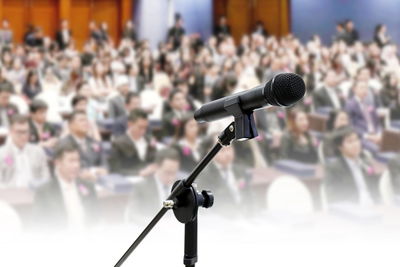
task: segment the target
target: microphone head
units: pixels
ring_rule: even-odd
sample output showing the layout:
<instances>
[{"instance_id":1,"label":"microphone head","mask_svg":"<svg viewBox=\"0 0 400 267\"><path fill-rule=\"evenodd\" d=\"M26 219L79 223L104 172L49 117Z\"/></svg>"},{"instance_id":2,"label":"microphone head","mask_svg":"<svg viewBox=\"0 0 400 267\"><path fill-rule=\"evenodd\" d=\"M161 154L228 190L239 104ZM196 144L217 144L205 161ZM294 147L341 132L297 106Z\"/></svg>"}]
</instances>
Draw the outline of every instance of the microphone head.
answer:
<instances>
[{"instance_id":1,"label":"microphone head","mask_svg":"<svg viewBox=\"0 0 400 267\"><path fill-rule=\"evenodd\" d=\"M306 90L305 88L305 84L303 80L299 75L292 73L283 73L275 76L271 81L266 84L264 92L265 97L270 100L270 103L276 103L277 106L290 106L302 99L305 94Z\"/></svg>"}]
</instances>

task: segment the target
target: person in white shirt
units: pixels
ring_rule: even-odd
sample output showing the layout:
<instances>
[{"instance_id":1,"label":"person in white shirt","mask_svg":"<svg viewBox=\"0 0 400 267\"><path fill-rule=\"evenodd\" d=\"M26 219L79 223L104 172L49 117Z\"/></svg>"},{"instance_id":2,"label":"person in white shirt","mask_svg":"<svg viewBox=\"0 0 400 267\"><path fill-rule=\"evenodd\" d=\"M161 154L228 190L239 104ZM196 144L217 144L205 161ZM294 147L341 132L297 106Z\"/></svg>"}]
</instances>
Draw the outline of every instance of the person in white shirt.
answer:
<instances>
[{"instance_id":1,"label":"person in white shirt","mask_svg":"<svg viewBox=\"0 0 400 267\"><path fill-rule=\"evenodd\" d=\"M156 151L156 147L150 138L146 137L149 122L146 112L141 109L131 111L128 117L128 128L126 133L115 138L112 143L112 147L109 159L110 172L120 174L126 176L133 176L137 175L142 176L147 176L155 169L153 164Z\"/></svg>"},{"instance_id":2,"label":"person in white shirt","mask_svg":"<svg viewBox=\"0 0 400 267\"><path fill-rule=\"evenodd\" d=\"M361 143L356 131L351 126L345 126L337 129L333 140L336 149L337 157L333 160L328 162L325 167L326 171L325 176L325 187L328 203L333 203L348 202L362 205L369 206L375 203L379 200L378 187L378 178L372 163L368 158L362 156L362 148Z\"/></svg>"},{"instance_id":3,"label":"person in white shirt","mask_svg":"<svg viewBox=\"0 0 400 267\"><path fill-rule=\"evenodd\" d=\"M0 148L0 187L34 187L48 180L50 176L49 171L47 158L45 153L41 146L34 144L28 143L30 135L29 122L28 117L21 115L15 115L11 118L10 125L10 131L5 145Z\"/></svg>"},{"instance_id":4,"label":"person in white shirt","mask_svg":"<svg viewBox=\"0 0 400 267\"><path fill-rule=\"evenodd\" d=\"M55 148L54 159L54 173L50 182L38 188L35 195L35 222L39 227L62 228L69 228L79 230L90 224L96 223L97 209L97 199L93 182L79 178L82 171L81 167L79 150L74 146L70 144L63 145L59 145Z\"/></svg>"},{"instance_id":5,"label":"person in white shirt","mask_svg":"<svg viewBox=\"0 0 400 267\"><path fill-rule=\"evenodd\" d=\"M143 181L134 186L129 203L126 210L126 219L129 221L133 221L137 223L144 223L143 219L147 218L155 214L162 207L162 203L170 194L173 184L177 179L180 166L179 155L177 151L171 148L167 148L157 152L155 163L157 167L155 173L146 177L145 177Z\"/></svg>"}]
</instances>

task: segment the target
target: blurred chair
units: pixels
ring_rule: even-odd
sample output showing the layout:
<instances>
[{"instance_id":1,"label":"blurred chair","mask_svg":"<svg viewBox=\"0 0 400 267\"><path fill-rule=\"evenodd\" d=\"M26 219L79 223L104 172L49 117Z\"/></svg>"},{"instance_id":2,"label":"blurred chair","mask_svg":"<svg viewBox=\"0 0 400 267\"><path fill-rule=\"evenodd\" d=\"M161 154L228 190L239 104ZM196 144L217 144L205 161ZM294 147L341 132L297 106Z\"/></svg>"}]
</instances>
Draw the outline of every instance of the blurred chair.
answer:
<instances>
[{"instance_id":1,"label":"blurred chair","mask_svg":"<svg viewBox=\"0 0 400 267\"><path fill-rule=\"evenodd\" d=\"M388 170L387 170L381 175L379 183L379 191L382 199L382 203L385 205L389 205L390 206L394 204L394 197L395 197L392 185L390 174Z\"/></svg>"},{"instance_id":2,"label":"blurred chair","mask_svg":"<svg viewBox=\"0 0 400 267\"><path fill-rule=\"evenodd\" d=\"M266 198L268 210L273 212L304 215L313 212L313 204L312 197L309 191L305 185L297 178L292 176L282 176L277 178L272 182L267 191Z\"/></svg>"},{"instance_id":3,"label":"blurred chair","mask_svg":"<svg viewBox=\"0 0 400 267\"><path fill-rule=\"evenodd\" d=\"M322 115L314 113L310 113L312 114L308 114L308 116L310 127L309 125L310 130L318 132L322 132L321 133L326 131L326 126L328 118L326 115Z\"/></svg>"},{"instance_id":4,"label":"blurred chair","mask_svg":"<svg viewBox=\"0 0 400 267\"><path fill-rule=\"evenodd\" d=\"M13 234L20 233L22 230L22 223L20 217L13 207L9 204L5 202L1 201L0 202L0 232L2 233Z\"/></svg>"},{"instance_id":5,"label":"blurred chair","mask_svg":"<svg viewBox=\"0 0 400 267\"><path fill-rule=\"evenodd\" d=\"M384 152L391 151L395 151L393 152L400 151L400 131L398 130L385 130L382 135L382 142L380 151Z\"/></svg>"}]
</instances>

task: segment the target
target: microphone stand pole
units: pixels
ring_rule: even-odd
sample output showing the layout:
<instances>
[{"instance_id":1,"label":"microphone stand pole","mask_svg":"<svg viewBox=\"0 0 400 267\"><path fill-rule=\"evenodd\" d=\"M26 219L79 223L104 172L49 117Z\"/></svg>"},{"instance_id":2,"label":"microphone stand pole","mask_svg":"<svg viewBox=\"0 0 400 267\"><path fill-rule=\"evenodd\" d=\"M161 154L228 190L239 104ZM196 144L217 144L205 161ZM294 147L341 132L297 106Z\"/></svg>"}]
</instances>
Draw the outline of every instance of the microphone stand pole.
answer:
<instances>
[{"instance_id":1,"label":"microphone stand pole","mask_svg":"<svg viewBox=\"0 0 400 267\"><path fill-rule=\"evenodd\" d=\"M201 172L215 156L219 152L223 146L228 146L235 137L236 131L236 139L238 136L235 127L238 122L237 117L218 137L218 141L208 153L198 164L186 179L177 181L174 185L171 193L167 200L163 202L163 207L128 249L115 265L115 267L120 267L144 239L147 235L166 213L171 208L179 222L185 224L185 238L184 265L187 267L195 267L197 260L197 217L198 207L210 208L213 204L214 198L211 192L204 190L200 193L194 188L192 184ZM241 121L239 128L241 130L250 126L250 132L256 133L253 122L247 123L245 128ZM246 119L250 118L253 119L250 114Z\"/></svg>"}]
</instances>

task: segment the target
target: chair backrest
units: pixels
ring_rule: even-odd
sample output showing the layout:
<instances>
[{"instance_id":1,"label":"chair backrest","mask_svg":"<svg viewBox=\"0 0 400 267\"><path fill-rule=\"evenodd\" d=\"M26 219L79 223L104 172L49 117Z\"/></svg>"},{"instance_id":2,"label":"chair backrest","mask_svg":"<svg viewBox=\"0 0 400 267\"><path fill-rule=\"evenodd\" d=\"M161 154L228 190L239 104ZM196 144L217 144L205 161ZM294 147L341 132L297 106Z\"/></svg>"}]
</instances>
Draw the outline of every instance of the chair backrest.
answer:
<instances>
[{"instance_id":1,"label":"chair backrest","mask_svg":"<svg viewBox=\"0 0 400 267\"><path fill-rule=\"evenodd\" d=\"M5 202L1 201L0 202L0 233L9 235L11 234L20 233L22 229L22 223L20 217L13 207L9 204Z\"/></svg>"},{"instance_id":2,"label":"chair backrest","mask_svg":"<svg viewBox=\"0 0 400 267\"><path fill-rule=\"evenodd\" d=\"M391 180L390 174L388 170L387 170L381 175L379 183L379 189L380 195L382 199L383 204L388 205L393 205L394 203L394 193Z\"/></svg>"},{"instance_id":3,"label":"chair backrest","mask_svg":"<svg viewBox=\"0 0 400 267\"><path fill-rule=\"evenodd\" d=\"M278 212L282 212L296 214L310 214L313 210L313 206L312 197L309 191L306 186L302 183L300 179L292 176L282 176L277 178L272 182L267 191L266 199L267 205L269 211Z\"/></svg>"},{"instance_id":4,"label":"chair backrest","mask_svg":"<svg viewBox=\"0 0 400 267\"><path fill-rule=\"evenodd\" d=\"M326 124L328 120L328 117L325 115L323 115L312 113L308 115L308 117L310 125L310 130L316 131L319 132L325 132L326 130Z\"/></svg>"},{"instance_id":5,"label":"chair backrest","mask_svg":"<svg viewBox=\"0 0 400 267\"><path fill-rule=\"evenodd\" d=\"M391 151L395 152L400 151L400 131L396 130L388 130L388 129L383 132L382 139L381 149L379 149L383 152Z\"/></svg>"}]
</instances>

